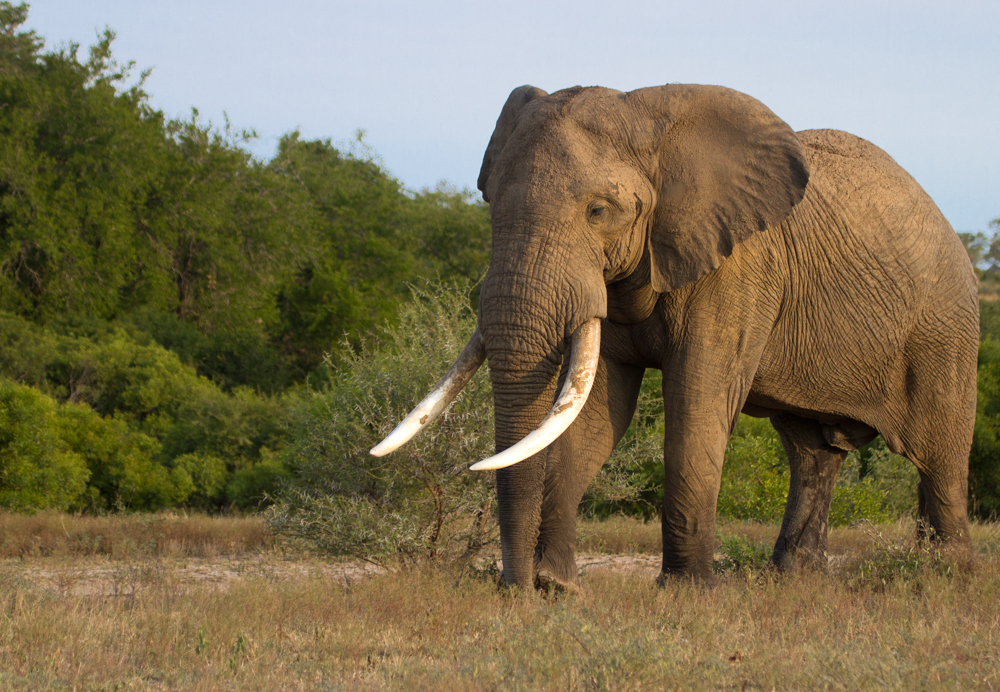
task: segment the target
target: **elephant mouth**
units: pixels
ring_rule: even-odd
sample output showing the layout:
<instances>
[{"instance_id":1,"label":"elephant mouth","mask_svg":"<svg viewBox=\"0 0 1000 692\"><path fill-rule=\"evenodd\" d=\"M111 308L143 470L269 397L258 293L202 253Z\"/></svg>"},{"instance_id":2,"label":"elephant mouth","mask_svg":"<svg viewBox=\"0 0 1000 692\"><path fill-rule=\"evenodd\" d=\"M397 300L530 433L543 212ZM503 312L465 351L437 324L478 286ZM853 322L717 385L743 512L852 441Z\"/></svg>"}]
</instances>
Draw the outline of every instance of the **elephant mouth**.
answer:
<instances>
[{"instance_id":1,"label":"elephant mouth","mask_svg":"<svg viewBox=\"0 0 1000 692\"><path fill-rule=\"evenodd\" d=\"M591 318L577 329L571 337L568 371L564 384L552 408L536 429L506 450L472 465L471 470L494 470L509 467L538 453L557 439L575 420L585 405L595 380L600 353L600 319ZM485 360L486 349L478 327L470 340L454 363L430 392L383 441L369 451L372 455L381 457L399 448L442 413L459 394Z\"/></svg>"}]
</instances>

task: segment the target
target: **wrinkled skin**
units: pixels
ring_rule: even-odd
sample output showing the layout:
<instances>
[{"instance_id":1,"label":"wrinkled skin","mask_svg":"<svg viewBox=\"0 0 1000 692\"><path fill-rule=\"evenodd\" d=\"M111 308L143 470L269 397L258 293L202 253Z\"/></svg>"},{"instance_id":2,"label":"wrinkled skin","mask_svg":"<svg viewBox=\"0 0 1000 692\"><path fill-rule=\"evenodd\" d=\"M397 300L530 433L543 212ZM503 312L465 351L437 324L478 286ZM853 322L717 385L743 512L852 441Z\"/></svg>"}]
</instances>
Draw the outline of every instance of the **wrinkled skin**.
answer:
<instances>
[{"instance_id":1,"label":"wrinkled skin","mask_svg":"<svg viewBox=\"0 0 1000 692\"><path fill-rule=\"evenodd\" d=\"M554 400L569 335L590 317L602 318L600 366L590 399L572 426L544 451L497 474L504 574L507 584L572 586L576 582L575 519L582 495L632 419L644 369L662 368L666 431L664 440L663 573L710 578L724 449L740 412L772 419L791 464L791 489L773 560L777 565L824 564L831 492L846 453L882 434L890 449L909 458L918 468L921 525L936 538L967 540L967 468L975 413L978 309L973 271L959 239L926 193L889 156L865 140L832 129L795 133L764 106L746 95L719 87L672 85L623 93L600 88L574 88L549 95L530 86L514 90L502 112L485 156L479 186L491 207L494 251L481 294L479 321L493 382L498 453L536 428Z\"/></svg>"}]
</instances>

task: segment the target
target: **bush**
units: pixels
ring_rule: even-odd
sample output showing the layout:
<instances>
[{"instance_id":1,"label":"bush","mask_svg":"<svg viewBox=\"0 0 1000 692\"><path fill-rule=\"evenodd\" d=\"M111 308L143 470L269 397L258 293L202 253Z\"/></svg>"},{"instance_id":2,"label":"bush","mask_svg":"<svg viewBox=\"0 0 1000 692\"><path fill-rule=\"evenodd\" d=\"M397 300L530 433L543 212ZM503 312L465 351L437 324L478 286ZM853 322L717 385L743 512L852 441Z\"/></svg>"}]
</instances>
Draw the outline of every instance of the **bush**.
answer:
<instances>
[{"instance_id":1,"label":"bush","mask_svg":"<svg viewBox=\"0 0 1000 692\"><path fill-rule=\"evenodd\" d=\"M262 449L278 449L283 445L285 408L280 398L263 395L243 386L227 393L183 362L177 353L167 350L132 323L117 324L86 317L63 318L43 327L14 316L0 314L0 345L9 347L0 358L0 375L20 380L63 403L57 409L59 433L67 448L82 457L90 471L90 488L83 505L96 511L116 508L154 510L187 504L204 509L218 509L227 502L226 488L234 473L259 461ZM188 330L178 329L174 335L197 342ZM157 315L146 313L144 320L154 322Z\"/></svg>"},{"instance_id":2,"label":"bush","mask_svg":"<svg viewBox=\"0 0 1000 692\"><path fill-rule=\"evenodd\" d=\"M290 441L282 456L293 474L268 516L273 529L308 540L326 552L377 560L393 555L438 558L453 546L475 551L493 534L493 475L468 472L468 464L493 453L492 404L488 379L484 371L477 374L445 414L398 451L380 459L370 455L368 450L387 435L434 384L460 352L475 329L476 318L470 306L467 285L414 294L414 301L403 308L398 325L384 327L379 334L363 341L359 351L343 350L338 355L331 384L320 392L304 394L293 415Z\"/></svg>"},{"instance_id":3,"label":"bush","mask_svg":"<svg viewBox=\"0 0 1000 692\"><path fill-rule=\"evenodd\" d=\"M727 449L718 508L719 514L728 518L775 523L780 522L783 517L790 480L788 462L777 433L767 419L753 419L742 415ZM916 469L910 461L890 452L879 436L870 444L848 454L833 491L829 520L830 526L844 526L863 520L881 522L915 514L917 497L916 488L918 477Z\"/></svg>"},{"instance_id":4,"label":"bush","mask_svg":"<svg viewBox=\"0 0 1000 692\"><path fill-rule=\"evenodd\" d=\"M267 456L264 460L239 470L234 474L226 489L226 495L230 504L240 509L260 509L270 505L274 496L279 492L283 484L289 477L289 473L278 460Z\"/></svg>"},{"instance_id":5,"label":"bush","mask_svg":"<svg viewBox=\"0 0 1000 692\"><path fill-rule=\"evenodd\" d=\"M63 510L75 509L83 496L89 475L86 463L81 456L67 446L60 436L57 418L57 405L55 401L34 389L0 378L0 507L16 511L28 512L49 508Z\"/></svg>"},{"instance_id":6,"label":"bush","mask_svg":"<svg viewBox=\"0 0 1000 692\"><path fill-rule=\"evenodd\" d=\"M764 522L780 522L784 512L789 485L788 462L777 433L767 419L759 419L741 415L734 432L727 446L718 505L718 514L723 517Z\"/></svg>"},{"instance_id":7,"label":"bush","mask_svg":"<svg viewBox=\"0 0 1000 692\"><path fill-rule=\"evenodd\" d=\"M973 514L982 518L995 517L1000 513L1000 342L987 338L980 343L977 382L977 400L976 422L969 465L970 504Z\"/></svg>"},{"instance_id":8,"label":"bush","mask_svg":"<svg viewBox=\"0 0 1000 692\"><path fill-rule=\"evenodd\" d=\"M154 438L133 429L122 419L102 417L84 404L64 404L58 414L60 435L69 447L84 459L90 473L90 486L94 491L88 499L88 508L93 510L123 509L152 511L182 504L193 490L190 479L163 466L158 461L161 449L159 442Z\"/></svg>"}]
</instances>

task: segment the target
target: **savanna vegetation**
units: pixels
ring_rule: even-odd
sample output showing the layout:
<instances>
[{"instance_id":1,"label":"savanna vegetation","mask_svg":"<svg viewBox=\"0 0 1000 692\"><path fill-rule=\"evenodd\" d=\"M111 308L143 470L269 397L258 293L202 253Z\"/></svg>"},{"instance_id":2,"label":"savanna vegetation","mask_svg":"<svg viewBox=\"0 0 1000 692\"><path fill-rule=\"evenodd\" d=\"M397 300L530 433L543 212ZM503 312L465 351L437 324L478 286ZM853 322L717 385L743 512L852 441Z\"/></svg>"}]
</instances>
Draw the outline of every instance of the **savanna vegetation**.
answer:
<instances>
[{"instance_id":1,"label":"savanna vegetation","mask_svg":"<svg viewBox=\"0 0 1000 692\"><path fill-rule=\"evenodd\" d=\"M50 48L23 27L29 8L0 1L0 687L14 689L438 689L445 678L462 689L835 688L995 688L998 684L1000 540L995 523L974 522L972 554L913 542L917 472L879 440L849 455L834 493L829 574L776 574L766 568L788 489L788 462L769 421L741 417L728 447L719 510L715 590L677 579L657 589L662 431L659 372L647 372L635 421L585 498L579 522L582 593L537 595L497 589L497 548L492 474L469 474L468 463L491 452L493 432L488 377L481 371L445 415L405 447L381 460L367 454L447 367L474 328L478 281L490 258L489 210L466 190L408 190L382 166L360 137L346 145L285 134L271 160L256 160L244 145L253 134L191 117L173 120L155 109L143 87L145 74L114 58L110 30L84 56L77 45ZM981 278L982 334L977 422L970 467L970 510L980 520L995 519L1000 500L1000 239L984 233L961 235Z\"/></svg>"},{"instance_id":2,"label":"savanna vegetation","mask_svg":"<svg viewBox=\"0 0 1000 692\"><path fill-rule=\"evenodd\" d=\"M143 86L146 75L114 57L110 30L83 56L77 44L47 49L40 37L23 29L28 7L0 1L0 507L21 513L49 509L100 515L120 511L266 509L270 529L333 553L379 560L476 553L495 539L491 476L466 473L467 463L489 452L492 435L489 385L482 373L443 419L401 451L381 460L366 453L441 374L474 327L477 281L489 260L489 210L470 193L441 185L436 190L408 191L358 139L347 146L285 134L271 160L258 160L243 146L255 134L204 122L196 112L175 120L154 109ZM971 511L979 518L993 517L1000 508L1000 324L992 290L1000 267L1000 241L986 234L962 234L983 283L978 418L971 465ZM655 518L661 492L659 373L650 371L634 424L584 500L585 516ZM741 418L728 449L719 509L723 518L778 522L784 506L789 471L779 440L767 420ZM878 440L849 456L836 491L831 521L835 527L914 515L916 471Z\"/></svg>"},{"instance_id":3,"label":"savanna vegetation","mask_svg":"<svg viewBox=\"0 0 1000 692\"><path fill-rule=\"evenodd\" d=\"M431 281L476 280L488 261L489 211L465 192L446 187L409 192L358 142L347 148L286 134L271 161L256 161L242 145L253 133L213 127L197 116L175 121L153 108L142 86L145 76L112 56L110 30L82 57L76 44L46 51L40 38L21 29L28 6L0 2L0 506L21 511L49 508L75 511L252 508L289 472L290 412L338 377L337 367L323 362L329 352L350 353L374 327L395 323L400 305L411 300L411 288Z\"/></svg>"},{"instance_id":4,"label":"savanna vegetation","mask_svg":"<svg viewBox=\"0 0 1000 692\"><path fill-rule=\"evenodd\" d=\"M972 525L975 554L955 554L913 545L913 520L832 529L830 551L842 556L827 573L774 574L764 567L778 527L757 522L723 522L719 529L718 584L711 590L680 578L656 587L659 558L642 554L658 550L658 526L630 518L580 522L580 544L592 556L581 575L582 593L544 596L498 589L492 558L455 565L422 562L385 571L359 569L356 563L332 563L268 540L260 518L127 515L98 519L41 512L33 517L0 515L0 543L35 536L0 562L0 685L5 689L162 689L166 690L381 689L528 689L557 690L722 689L994 689L998 684L1000 541L995 525Z\"/></svg>"}]
</instances>

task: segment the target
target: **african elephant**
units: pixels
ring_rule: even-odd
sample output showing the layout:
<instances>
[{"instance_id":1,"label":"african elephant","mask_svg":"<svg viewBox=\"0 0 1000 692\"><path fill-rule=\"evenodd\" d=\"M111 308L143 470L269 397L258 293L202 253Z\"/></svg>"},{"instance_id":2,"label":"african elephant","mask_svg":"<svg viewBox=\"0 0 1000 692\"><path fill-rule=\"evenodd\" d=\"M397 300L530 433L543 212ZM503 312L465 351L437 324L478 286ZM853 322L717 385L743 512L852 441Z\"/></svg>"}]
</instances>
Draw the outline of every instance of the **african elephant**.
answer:
<instances>
[{"instance_id":1,"label":"african elephant","mask_svg":"<svg viewBox=\"0 0 1000 692\"><path fill-rule=\"evenodd\" d=\"M430 395L373 453L384 454L401 444L445 407L487 357L495 404L496 455L472 468L496 468L504 579L515 585L575 584L575 519L584 491L628 427L646 367L663 371L665 492L662 511L663 571L711 578L715 519L724 452L740 412L772 419L790 461L790 493L772 561L781 567L824 560L832 489L846 453L882 434L890 450L909 458L919 470L919 516L931 536L967 540L967 473L975 412L978 323L977 282L960 240L927 194L887 154L863 139L835 130L794 131L767 108L747 95L721 87L677 84L629 91L576 87L549 94L528 85L514 90L501 111L477 181L491 212L494 250L481 290L478 328L458 361Z\"/></svg>"}]
</instances>

